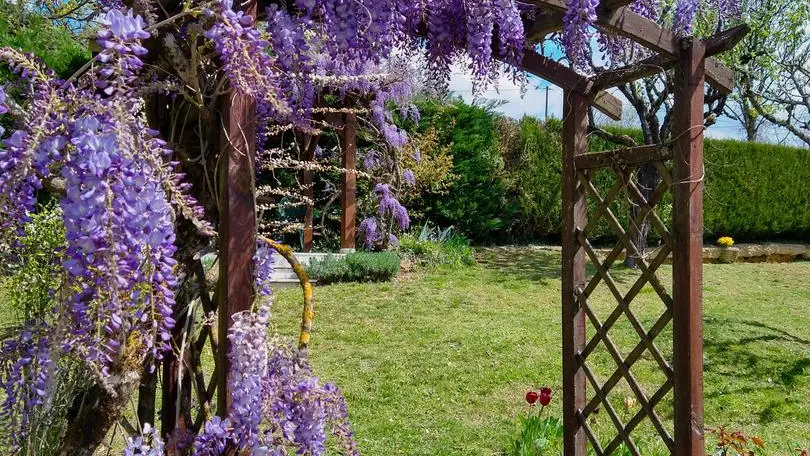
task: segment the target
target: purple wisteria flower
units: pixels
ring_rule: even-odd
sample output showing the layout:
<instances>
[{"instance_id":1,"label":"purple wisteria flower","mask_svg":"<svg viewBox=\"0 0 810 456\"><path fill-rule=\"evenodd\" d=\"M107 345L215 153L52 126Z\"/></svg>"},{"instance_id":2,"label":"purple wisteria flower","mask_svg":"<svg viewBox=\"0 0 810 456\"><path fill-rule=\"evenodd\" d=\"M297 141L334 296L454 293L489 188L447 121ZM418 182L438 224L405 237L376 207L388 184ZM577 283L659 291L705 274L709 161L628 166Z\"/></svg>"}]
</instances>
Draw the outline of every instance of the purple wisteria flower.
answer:
<instances>
[{"instance_id":1,"label":"purple wisteria flower","mask_svg":"<svg viewBox=\"0 0 810 456\"><path fill-rule=\"evenodd\" d=\"M147 54L147 50L141 45L141 41L150 37L150 33L144 30L145 23L140 15L134 15L131 9L125 14L117 9L112 9L100 20L104 27L98 33L98 43L104 51L98 57L101 62L113 64L100 70L95 85L109 95L118 90L128 90L128 86L136 84L134 77L143 66L143 61L139 58Z\"/></svg>"},{"instance_id":2,"label":"purple wisteria flower","mask_svg":"<svg viewBox=\"0 0 810 456\"><path fill-rule=\"evenodd\" d=\"M588 68L590 61L590 42L593 26L597 19L596 10L600 0L567 0L566 4L567 8L566 12L563 18L563 23L562 42L571 63L575 68Z\"/></svg>"},{"instance_id":3,"label":"purple wisteria flower","mask_svg":"<svg viewBox=\"0 0 810 456\"><path fill-rule=\"evenodd\" d=\"M10 424L14 432L4 433L10 440L7 442L11 448L17 448L27 440L30 418L35 409L44 403L49 394L52 376L56 370L56 365L51 356L51 342L33 321L28 327L24 327L17 338L4 341L2 345L2 357L0 357L0 375L5 396L0 413L0 419Z\"/></svg>"},{"instance_id":4,"label":"purple wisteria flower","mask_svg":"<svg viewBox=\"0 0 810 456\"><path fill-rule=\"evenodd\" d=\"M673 30L682 35L687 35L691 34L692 26L697 10L699 4L699 0L678 0L675 9L673 24Z\"/></svg>"},{"instance_id":5,"label":"purple wisteria flower","mask_svg":"<svg viewBox=\"0 0 810 456\"><path fill-rule=\"evenodd\" d=\"M281 118L289 114L290 109L281 93L281 82L276 71L276 62L267 51L270 43L263 38L260 32L254 25L253 18L241 11L233 11L233 0L221 0L217 11L208 10L208 15L215 15L217 20L205 35L213 44L223 64L223 68L231 85L254 98L259 104L258 108L263 115Z\"/></svg>"},{"instance_id":6,"label":"purple wisteria flower","mask_svg":"<svg viewBox=\"0 0 810 456\"><path fill-rule=\"evenodd\" d=\"M374 149L369 149L366 153L363 160L363 165L364 169L368 171L372 170L376 168L380 165L380 152Z\"/></svg>"},{"instance_id":7,"label":"purple wisteria flower","mask_svg":"<svg viewBox=\"0 0 810 456\"><path fill-rule=\"evenodd\" d=\"M127 445L123 452L123 456L164 456L165 452L164 447L164 443L161 438L159 431L148 423L145 423L141 434L135 437L127 437L126 440Z\"/></svg>"},{"instance_id":8,"label":"purple wisteria flower","mask_svg":"<svg viewBox=\"0 0 810 456\"><path fill-rule=\"evenodd\" d=\"M264 242L259 239L256 251L253 258L254 266L254 279L256 288L259 295L267 297L272 295L272 290L269 283L275 261L273 253L273 249Z\"/></svg>"},{"instance_id":9,"label":"purple wisteria flower","mask_svg":"<svg viewBox=\"0 0 810 456\"><path fill-rule=\"evenodd\" d=\"M387 184L380 183L375 186L374 192L379 201L379 213L380 217L391 216L401 229L407 229L410 225L410 220L407 210L394 196L391 187Z\"/></svg>"},{"instance_id":10,"label":"purple wisteria flower","mask_svg":"<svg viewBox=\"0 0 810 456\"><path fill-rule=\"evenodd\" d=\"M205 423L203 431L198 435L194 443L194 456L221 456L224 452L231 438L232 426L228 418L222 420L219 416L215 416Z\"/></svg>"},{"instance_id":11,"label":"purple wisteria flower","mask_svg":"<svg viewBox=\"0 0 810 456\"><path fill-rule=\"evenodd\" d=\"M6 105L7 101L7 96L2 86L0 86L0 114L4 114L8 112L8 106ZM0 127L0 137L3 133L3 131Z\"/></svg>"},{"instance_id":12,"label":"purple wisteria flower","mask_svg":"<svg viewBox=\"0 0 810 456\"><path fill-rule=\"evenodd\" d=\"M259 440L259 429L262 419L262 408L259 404L263 403L264 393L261 382L267 373L267 329L270 313L269 307L263 306L256 312L239 312L232 317L234 321L228 336L231 348L229 359L231 366L231 374L228 378L228 385L231 396L231 404L228 412L228 416L233 426L233 438L238 448L247 449L256 446Z\"/></svg>"},{"instance_id":13,"label":"purple wisteria flower","mask_svg":"<svg viewBox=\"0 0 810 456\"><path fill-rule=\"evenodd\" d=\"M416 179L412 170L411 169L407 169L403 171L402 176L403 180L410 185L413 186L416 184Z\"/></svg>"},{"instance_id":14,"label":"purple wisteria flower","mask_svg":"<svg viewBox=\"0 0 810 456\"><path fill-rule=\"evenodd\" d=\"M376 217L368 217L361 221L358 228L359 236L367 250L371 250L380 240L380 235L378 231L378 225Z\"/></svg>"}]
</instances>

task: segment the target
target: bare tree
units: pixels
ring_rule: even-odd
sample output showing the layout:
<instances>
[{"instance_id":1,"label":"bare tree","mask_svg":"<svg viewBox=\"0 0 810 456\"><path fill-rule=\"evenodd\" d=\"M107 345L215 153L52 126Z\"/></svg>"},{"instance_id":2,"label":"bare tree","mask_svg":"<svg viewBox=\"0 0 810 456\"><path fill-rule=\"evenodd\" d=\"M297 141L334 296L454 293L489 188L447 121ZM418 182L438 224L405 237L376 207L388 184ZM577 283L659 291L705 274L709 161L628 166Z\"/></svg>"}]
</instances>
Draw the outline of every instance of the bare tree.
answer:
<instances>
[{"instance_id":1,"label":"bare tree","mask_svg":"<svg viewBox=\"0 0 810 456\"><path fill-rule=\"evenodd\" d=\"M810 147L810 31L805 31L801 39L793 43L787 43L765 57L776 69L776 80L772 83L760 88L750 88L746 93L746 97L757 112L763 117L775 125L784 128L805 144Z\"/></svg>"},{"instance_id":2,"label":"bare tree","mask_svg":"<svg viewBox=\"0 0 810 456\"><path fill-rule=\"evenodd\" d=\"M735 90L730 96L723 113L741 125L748 141L762 140L761 129L768 124L768 119L755 108L748 93L766 93L781 83L780 68L768 55L767 51L781 48L790 44L800 42L804 33L804 25L810 18L810 8L806 2L800 2L776 0L744 0L741 5L743 21L750 26L751 30L741 43L720 58L736 72L737 78ZM764 106L770 104L763 100L759 101Z\"/></svg>"}]
</instances>

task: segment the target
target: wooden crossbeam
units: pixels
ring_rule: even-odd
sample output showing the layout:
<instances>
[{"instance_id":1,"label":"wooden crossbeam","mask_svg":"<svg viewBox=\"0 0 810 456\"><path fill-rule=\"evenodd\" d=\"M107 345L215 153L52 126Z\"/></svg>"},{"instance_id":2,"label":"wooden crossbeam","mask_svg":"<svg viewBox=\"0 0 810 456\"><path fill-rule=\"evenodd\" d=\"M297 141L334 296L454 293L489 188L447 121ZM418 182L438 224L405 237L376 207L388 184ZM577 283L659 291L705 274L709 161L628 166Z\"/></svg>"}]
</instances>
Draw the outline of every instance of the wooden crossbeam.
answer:
<instances>
[{"instance_id":1,"label":"wooden crossbeam","mask_svg":"<svg viewBox=\"0 0 810 456\"><path fill-rule=\"evenodd\" d=\"M563 28L563 13L552 10L543 10L535 13L535 16L524 25L526 41L530 43L537 43L543 41L547 35Z\"/></svg>"},{"instance_id":2,"label":"wooden crossbeam","mask_svg":"<svg viewBox=\"0 0 810 456\"><path fill-rule=\"evenodd\" d=\"M602 72L593 79L595 89L604 89L656 74L673 67L677 60L660 54L623 67ZM706 47L706 56L710 57L730 50L750 32L750 27L746 24L742 24L723 31L703 40ZM711 67L715 80L713 85L725 93L732 88L727 81L733 81L733 72L725 66L719 65L716 59L707 59L707 67Z\"/></svg>"},{"instance_id":3,"label":"wooden crossbeam","mask_svg":"<svg viewBox=\"0 0 810 456\"><path fill-rule=\"evenodd\" d=\"M680 54L680 44L681 38L674 32L660 27L654 22L632 11L628 7L616 5L627 4L624 0L605 1L600 8L596 24L605 31L617 34L628 38L644 46L657 53L662 54L665 59L677 60ZM712 58L706 58L706 80L713 86L724 93L729 93L733 88L734 82L733 73L720 62ZM526 3L547 9L564 13L567 8L565 0L525 0Z\"/></svg>"},{"instance_id":4,"label":"wooden crossbeam","mask_svg":"<svg viewBox=\"0 0 810 456\"><path fill-rule=\"evenodd\" d=\"M641 164L652 161L662 161L672 159L672 149L661 144L654 144L613 150L602 152L580 155L575 158L575 166L578 170Z\"/></svg>"},{"instance_id":5,"label":"wooden crossbeam","mask_svg":"<svg viewBox=\"0 0 810 456\"><path fill-rule=\"evenodd\" d=\"M554 60L547 58L533 49L529 49L524 52L523 58L519 66L522 70L548 81L566 91L576 91L587 94L588 101L593 107L615 120L620 120L622 111L622 101L608 92L591 90L592 82L586 77L579 74L573 70ZM496 59L503 60L499 54L493 53Z\"/></svg>"}]
</instances>

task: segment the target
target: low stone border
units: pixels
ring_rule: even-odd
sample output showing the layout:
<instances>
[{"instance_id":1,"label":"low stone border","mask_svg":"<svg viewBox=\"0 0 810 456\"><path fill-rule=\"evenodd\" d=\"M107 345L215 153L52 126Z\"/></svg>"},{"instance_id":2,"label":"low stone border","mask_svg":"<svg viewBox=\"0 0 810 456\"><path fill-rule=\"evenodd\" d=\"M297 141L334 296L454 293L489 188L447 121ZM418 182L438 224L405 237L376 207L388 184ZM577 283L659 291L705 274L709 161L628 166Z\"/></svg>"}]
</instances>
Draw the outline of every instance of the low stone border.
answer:
<instances>
[{"instance_id":1,"label":"low stone border","mask_svg":"<svg viewBox=\"0 0 810 456\"><path fill-rule=\"evenodd\" d=\"M753 263L764 262L770 262L774 263L789 262L804 260L810 260L810 246L802 244L786 244L771 243L767 244L738 244L728 248L712 246L706 246L703 250L703 257L704 263L722 263L745 262Z\"/></svg>"},{"instance_id":2,"label":"low stone border","mask_svg":"<svg viewBox=\"0 0 810 456\"><path fill-rule=\"evenodd\" d=\"M737 262L752 263L780 263L810 260L810 245L798 244L767 243L769 244L737 244L731 247L703 246L703 263L733 263ZM608 255L611 249L598 249L599 256L604 257ZM652 248L648 254L649 258L655 257L658 248ZM624 252L621 253L617 261L624 261ZM672 257L671 253L665 263L671 263Z\"/></svg>"}]
</instances>

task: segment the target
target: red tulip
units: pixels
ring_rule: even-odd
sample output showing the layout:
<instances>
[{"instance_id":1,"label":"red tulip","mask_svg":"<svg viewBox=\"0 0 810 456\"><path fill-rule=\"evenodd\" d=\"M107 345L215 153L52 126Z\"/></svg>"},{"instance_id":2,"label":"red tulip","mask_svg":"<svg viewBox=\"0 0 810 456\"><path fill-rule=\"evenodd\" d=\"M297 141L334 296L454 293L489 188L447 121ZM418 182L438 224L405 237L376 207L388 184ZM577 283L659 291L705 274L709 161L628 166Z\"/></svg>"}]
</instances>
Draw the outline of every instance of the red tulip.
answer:
<instances>
[{"instance_id":1,"label":"red tulip","mask_svg":"<svg viewBox=\"0 0 810 456\"><path fill-rule=\"evenodd\" d=\"M542 406L546 406L551 402L552 396L552 391L551 389L547 387L543 387L540 391L538 397L538 399Z\"/></svg>"},{"instance_id":2,"label":"red tulip","mask_svg":"<svg viewBox=\"0 0 810 456\"><path fill-rule=\"evenodd\" d=\"M538 393L533 391L529 391L528 393L527 391L525 398L528 403L532 405L534 405L536 401L537 403L538 397Z\"/></svg>"}]
</instances>

